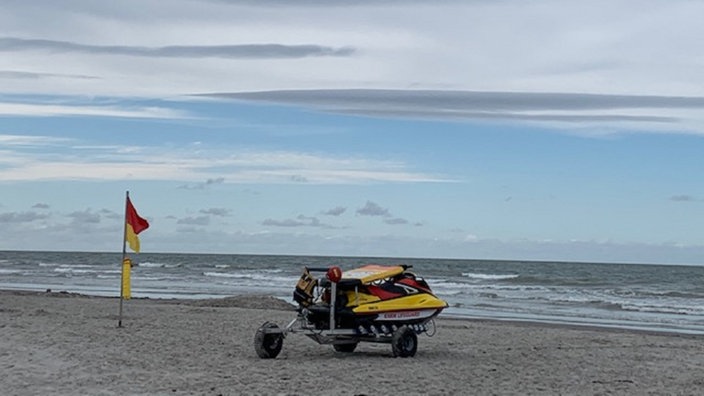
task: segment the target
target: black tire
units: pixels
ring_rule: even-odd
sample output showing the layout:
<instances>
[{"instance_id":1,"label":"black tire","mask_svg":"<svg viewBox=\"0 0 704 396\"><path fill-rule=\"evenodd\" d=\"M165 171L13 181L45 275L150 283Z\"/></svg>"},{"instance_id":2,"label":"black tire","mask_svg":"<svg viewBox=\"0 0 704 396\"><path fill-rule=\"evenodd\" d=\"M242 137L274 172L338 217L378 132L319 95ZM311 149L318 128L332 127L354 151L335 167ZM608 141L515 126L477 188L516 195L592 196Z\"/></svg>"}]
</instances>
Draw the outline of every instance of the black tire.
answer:
<instances>
[{"instance_id":1,"label":"black tire","mask_svg":"<svg viewBox=\"0 0 704 396\"><path fill-rule=\"evenodd\" d=\"M354 342L356 343L340 344L333 344L333 346L334 350L338 352L351 353L355 350L358 344L358 342Z\"/></svg>"},{"instance_id":2,"label":"black tire","mask_svg":"<svg viewBox=\"0 0 704 396\"><path fill-rule=\"evenodd\" d=\"M416 354L418 343L416 333L410 328L406 326L401 326L392 334L392 349L394 357L412 357Z\"/></svg>"},{"instance_id":3,"label":"black tire","mask_svg":"<svg viewBox=\"0 0 704 396\"><path fill-rule=\"evenodd\" d=\"M266 322L255 332L254 343L255 351L259 357L264 359L275 358L281 351L283 344L283 339L284 337L282 333L267 333L265 329L273 329L278 330L279 326L273 323Z\"/></svg>"}]
</instances>

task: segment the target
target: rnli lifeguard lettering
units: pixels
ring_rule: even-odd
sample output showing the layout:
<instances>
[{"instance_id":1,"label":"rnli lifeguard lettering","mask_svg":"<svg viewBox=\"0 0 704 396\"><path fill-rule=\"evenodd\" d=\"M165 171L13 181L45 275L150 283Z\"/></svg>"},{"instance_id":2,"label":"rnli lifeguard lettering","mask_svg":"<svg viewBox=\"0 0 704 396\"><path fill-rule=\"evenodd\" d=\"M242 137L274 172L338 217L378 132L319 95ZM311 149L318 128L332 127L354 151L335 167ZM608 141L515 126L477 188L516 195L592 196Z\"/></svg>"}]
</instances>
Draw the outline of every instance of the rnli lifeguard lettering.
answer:
<instances>
[{"instance_id":1,"label":"rnli lifeguard lettering","mask_svg":"<svg viewBox=\"0 0 704 396\"><path fill-rule=\"evenodd\" d=\"M411 312L395 312L387 313L385 314L385 318L389 319L398 318L402 318L419 317L420 315L420 311L413 311Z\"/></svg>"},{"instance_id":2,"label":"rnli lifeguard lettering","mask_svg":"<svg viewBox=\"0 0 704 396\"><path fill-rule=\"evenodd\" d=\"M401 311L380 313L378 319L381 320L398 321L402 321L426 318L433 316L434 310L429 309L427 310Z\"/></svg>"}]
</instances>

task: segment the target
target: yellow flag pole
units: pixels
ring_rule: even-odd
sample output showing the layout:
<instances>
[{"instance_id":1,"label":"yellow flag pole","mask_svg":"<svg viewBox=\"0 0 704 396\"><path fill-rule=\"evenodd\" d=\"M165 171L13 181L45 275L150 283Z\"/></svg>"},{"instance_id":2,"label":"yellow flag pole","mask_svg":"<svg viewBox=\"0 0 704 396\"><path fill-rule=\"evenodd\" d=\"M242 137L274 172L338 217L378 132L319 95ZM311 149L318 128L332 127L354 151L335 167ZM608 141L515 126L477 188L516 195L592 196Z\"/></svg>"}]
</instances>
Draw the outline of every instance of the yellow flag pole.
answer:
<instances>
[{"instance_id":1,"label":"yellow flag pole","mask_svg":"<svg viewBox=\"0 0 704 396\"><path fill-rule=\"evenodd\" d=\"M126 256L126 246L127 224L127 205L129 197L129 191L126 191L125 207L124 226L122 248L121 275L120 295L119 302L119 307L118 328L122 328L123 301L125 290L125 261L128 260ZM130 276L129 271L127 276Z\"/></svg>"}]
</instances>

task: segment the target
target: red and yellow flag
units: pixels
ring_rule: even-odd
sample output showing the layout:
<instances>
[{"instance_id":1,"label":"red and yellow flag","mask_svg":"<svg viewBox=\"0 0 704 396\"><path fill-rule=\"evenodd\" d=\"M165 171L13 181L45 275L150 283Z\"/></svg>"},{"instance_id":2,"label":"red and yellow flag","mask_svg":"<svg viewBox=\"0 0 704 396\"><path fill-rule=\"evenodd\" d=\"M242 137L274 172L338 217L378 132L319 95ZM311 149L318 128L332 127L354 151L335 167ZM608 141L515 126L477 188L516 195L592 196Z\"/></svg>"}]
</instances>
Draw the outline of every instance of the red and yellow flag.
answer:
<instances>
[{"instance_id":1,"label":"red and yellow flag","mask_svg":"<svg viewBox=\"0 0 704 396\"><path fill-rule=\"evenodd\" d=\"M126 233L125 237L131 249L139 254L140 248L140 244L138 234L149 227L149 223L144 219L140 217L128 197L127 196L126 213Z\"/></svg>"}]
</instances>

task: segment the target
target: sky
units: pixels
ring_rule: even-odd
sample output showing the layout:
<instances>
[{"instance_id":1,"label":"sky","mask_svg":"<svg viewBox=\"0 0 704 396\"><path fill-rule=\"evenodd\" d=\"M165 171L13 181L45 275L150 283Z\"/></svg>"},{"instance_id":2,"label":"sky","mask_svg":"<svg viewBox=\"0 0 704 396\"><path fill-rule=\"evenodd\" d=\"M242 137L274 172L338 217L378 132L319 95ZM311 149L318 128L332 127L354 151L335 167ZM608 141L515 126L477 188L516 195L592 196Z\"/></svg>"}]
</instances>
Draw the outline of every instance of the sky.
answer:
<instances>
[{"instance_id":1,"label":"sky","mask_svg":"<svg viewBox=\"0 0 704 396\"><path fill-rule=\"evenodd\" d=\"M704 264L704 27L704 2L681 0L520 1L516 0L358 1L209 0L37 1L3 0L0 16L0 250L121 251L126 192L150 228L140 234L142 252L160 252L577 261L679 264Z\"/></svg>"}]
</instances>

